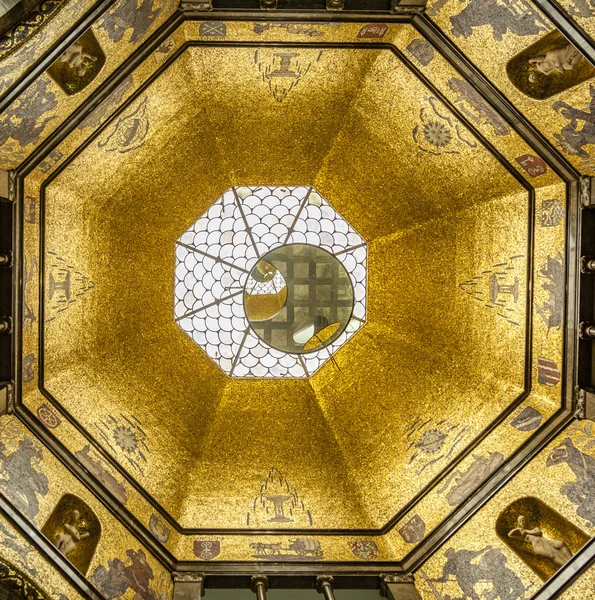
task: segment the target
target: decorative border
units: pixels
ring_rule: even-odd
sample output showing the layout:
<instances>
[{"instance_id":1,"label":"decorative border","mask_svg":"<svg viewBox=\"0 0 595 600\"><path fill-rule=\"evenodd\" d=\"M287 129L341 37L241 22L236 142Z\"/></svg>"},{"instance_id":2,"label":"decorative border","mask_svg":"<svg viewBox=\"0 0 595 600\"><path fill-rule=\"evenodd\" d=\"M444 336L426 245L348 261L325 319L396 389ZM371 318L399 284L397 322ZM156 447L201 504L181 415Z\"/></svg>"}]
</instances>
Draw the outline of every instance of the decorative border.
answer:
<instances>
[{"instance_id":1,"label":"decorative border","mask_svg":"<svg viewBox=\"0 0 595 600\"><path fill-rule=\"evenodd\" d=\"M32 10L19 22L0 36L0 60L4 58L26 41L54 16L55 16L68 0L45 0L38 5Z\"/></svg>"},{"instance_id":2,"label":"decorative border","mask_svg":"<svg viewBox=\"0 0 595 600\"><path fill-rule=\"evenodd\" d=\"M29 577L20 571L5 559L0 556L0 584L10 591L14 593L19 597L28 600L50 600L50 597Z\"/></svg>"}]
</instances>

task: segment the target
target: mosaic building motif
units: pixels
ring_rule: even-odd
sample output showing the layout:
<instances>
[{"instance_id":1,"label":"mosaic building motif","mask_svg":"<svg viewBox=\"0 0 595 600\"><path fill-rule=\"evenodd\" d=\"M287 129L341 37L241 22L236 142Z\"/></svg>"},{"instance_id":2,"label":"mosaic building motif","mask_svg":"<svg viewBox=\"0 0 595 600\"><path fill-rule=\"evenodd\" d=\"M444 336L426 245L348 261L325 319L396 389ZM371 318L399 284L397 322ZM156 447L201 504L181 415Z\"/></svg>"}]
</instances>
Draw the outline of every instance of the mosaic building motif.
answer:
<instances>
[{"instance_id":1,"label":"mosaic building motif","mask_svg":"<svg viewBox=\"0 0 595 600\"><path fill-rule=\"evenodd\" d=\"M46 269L47 277L45 322L49 323L88 293L95 287L95 283L88 277L79 271L72 265L52 251L47 251L47 258Z\"/></svg>"},{"instance_id":2,"label":"mosaic building motif","mask_svg":"<svg viewBox=\"0 0 595 600\"><path fill-rule=\"evenodd\" d=\"M254 53L254 61L273 98L278 102L283 102L291 91L296 88L302 79L306 77L313 64L319 62L323 53L323 50L310 50L306 49L298 51L286 50L272 50L260 48Z\"/></svg>"}]
</instances>

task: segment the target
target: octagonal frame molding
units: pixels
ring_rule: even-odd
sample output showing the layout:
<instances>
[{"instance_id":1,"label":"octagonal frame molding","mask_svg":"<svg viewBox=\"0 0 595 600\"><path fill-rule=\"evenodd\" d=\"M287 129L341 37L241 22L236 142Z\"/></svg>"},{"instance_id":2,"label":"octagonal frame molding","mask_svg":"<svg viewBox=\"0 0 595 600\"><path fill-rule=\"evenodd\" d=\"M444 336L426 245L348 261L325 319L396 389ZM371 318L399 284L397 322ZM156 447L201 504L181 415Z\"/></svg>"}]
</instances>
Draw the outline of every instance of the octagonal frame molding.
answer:
<instances>
[{"instance_id":1,"label":"octagonal frame molding","mask_svg":"<svg viewBox=\"0 0 595 600\"><path fill-rule=\"evenodd\" d=\"M342 562L340 571L355 570L359 573L374 573L415 568L441 545L446 537L458 529L563 428L572 419L575 400L573 395L576 358L576 291L578 260L575 249L580 233L578 226L578 175L532 125L521 118L495 95L487 93L479 80L462 73L483 97L539 155L548 157L548 162L568 184L567 253L567 283L574 296L566 305L565 324L564 381L563 406L476 491L472 502L468 501L455 510L400 562L364 564L354 562L352 567ZM78 109L44 142L31 155L16 171L16 180L20 223L13 222L16 245L13 295L16 318L20 318L22 255L23 181L27 174L81 122L93 108L111 93L121 79L126 76L184 20L177 13L157 31ZM156 542L145 526L85 471L56 437L45 429L21 401L20 375L15 378L17 386L17 415L48 447L119 519L143 543L169 568L187 571L194 562L177 561L162 545ZM411 22L420 32L424 30L425 17L404 18L400 16L372 18L367 14L363 19L354 14L347 19L337 18L336 13L326 20ZM210 573L222 573L226 570L253 572L254 562L244 563L201 563L201 569ZM280 570L288 573L296 571L320 574L334 572L332 562L285 566ZM187 43L171 56L110 119L123 110L189 45L198 45ZM146 497L146 493L113 458L100 448L103 457ZM200 16L200 20L247 19L247 14L236 15L214 12ZM21 373L20 333L17 329L13 342L13 354L16 359L16 373ZM475 135L479 132L447 101L449 107ZM70 37L65 39L51 51L59 55L69 44ZM269 533L281 535L283 531L242 530L242 533L258 534ZM193 533L179 527L178 522L167 520L180 533ZM330 531L307 530L308 534L337 534ZM95 132L71 157L75 156L99 132ZM291 15L283 14L267 20L288 20ZM389 44L374 44L375 48L395 49ZM434 44L434 49L444 56L445 51ZM290 535L299 534L298 530L290 530ZM491 145L478 136L490 150ZM461 64L469 68L463 56ZM258 12L258 20L262 21L263 14ZM309 44L320 48L325 44ZM407 506L400 513L405 515ZM378 536L382 531L372 533Z\"/></svg>"},{"instance_id":2,"label":"octagonal frame molding","mask_svg":"<svg viewBox=\"0 0 595 600\"><path fill-rule=\"evenodd\" d=\"M463 460L486 437L518 407L530 392L530 353L525 353L525 364L524 391L481 432L468 446L458 453L448 466L432 480L381 527L376 529L282 529L266 530L244 529L204 529L182 528L110 454L106 452L43 385L43 351L39 351L39 389L45 397L88 441L155 509L177 531L186 535L208 534L227 535L247 534L252 535L381 535L388 531L416 504ZM534 190L518 171L512 167L509 163L477 129L419 70L399 49L388 43L370 43L365 46L355 43L319 43L305 42L297 45L305 47L328 48L352 48L390 51L449 108L499 162L526 190L529 196L528 226L530 231L528 246L528 273L532 272L534 194ZM277 47L288 43L268 42L217 43L194 41L187 41L115 111L113 115L87 138L41 185L40 228L40 243L43 248L45 234L44 219L45 189L72 161L108 127L112 120L134 102L157 77L189 47L211 46L224 47ZM39 256L40 290L44 289L44 253ZM531 316L528 311L525 344L529 344L532 329ZM43 331L39 331L40 347L43 348ZM532 296L529 289L527 301L530 306ZM43 323L43 303L39 321ZM46 153L37 160L42 160ZM500 468L505 469L506 463Z\"/></svg>"}]
</instances>

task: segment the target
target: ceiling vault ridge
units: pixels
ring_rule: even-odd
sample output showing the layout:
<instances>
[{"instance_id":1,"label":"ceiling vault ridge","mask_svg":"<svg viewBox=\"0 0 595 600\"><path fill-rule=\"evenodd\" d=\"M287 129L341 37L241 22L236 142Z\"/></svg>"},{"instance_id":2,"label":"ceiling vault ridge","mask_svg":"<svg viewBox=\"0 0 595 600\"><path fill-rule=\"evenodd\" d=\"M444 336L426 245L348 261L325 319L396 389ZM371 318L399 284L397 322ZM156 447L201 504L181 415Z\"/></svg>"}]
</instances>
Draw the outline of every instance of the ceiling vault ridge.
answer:
<instances>
[{"instance_id":1,"label":"ceiling vault ridge","mask_svg":"<svg viewBox=\"0 0 595 600\"><path fill-rule=\"evenodd\" d=\"M318 169L313 177L312 185L315 187L321 187L323 194L325 189L318 185L319 177L321 173L326 167L326 165L335 151L336 145L340 143L340 137L351 118L352 113L355 109L360 98L364 92L365 84L368 75L375 65L381 58L380 53L371 61L369 61L361 77L361 80L356 92L350 100L348 107L344 112L340 120L340 125L336 128L336 132L329 147L321 161ZM370 243L370 240L365 239L366 243ZM329 202L332 204L332 200Z\"/></svg>"},{"instance_id":2,"label":"ceiling vault ridge","mask_svg":"<svg viewBox=\"0 0 595 600\"><path fill-rule=\"evenodd\" d=\"M356 492L356 501L361 513L365 518L367 523L371 523L372 519L370 514L363 499L363 494L359 484L356 484L353 475L353 470L348 461L345 455L343 448L336 435L332 424L329 420L321 400L321 392L314 384L314 379L311 375L307 380L310 387L316 400L316 405L325 424L334 445L338 450L343 466L344 471L351 481ZM332 362L326 364L325 369L336 368ZM356 334L363 335L364 325ZM338 353L340 357L340 350Z\"/></svg>"}]
</instances>

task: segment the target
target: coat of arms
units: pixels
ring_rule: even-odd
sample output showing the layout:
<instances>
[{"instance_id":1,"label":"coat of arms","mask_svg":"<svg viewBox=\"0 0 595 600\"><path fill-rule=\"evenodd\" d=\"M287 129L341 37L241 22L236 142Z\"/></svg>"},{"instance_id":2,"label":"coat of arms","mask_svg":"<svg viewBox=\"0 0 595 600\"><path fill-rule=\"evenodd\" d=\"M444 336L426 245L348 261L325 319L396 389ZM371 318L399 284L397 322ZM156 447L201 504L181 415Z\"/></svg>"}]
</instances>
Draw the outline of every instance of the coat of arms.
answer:
<instances>
[{"instance_id":1,"label":"coat of arms","mask_svg":"<svg viewBox=\"0 0 595 600\"><path fill-rule=\"evenodd\" d=\"M408 543L417 543L424 537L425 531L425 523L417 513L404 525L398 530L404 541Z\"/></svg>"},{"instance_id":2,"label":"coat of arms","mask_svg":"<svg viewBox=\"0 0 595 600\"><path fill-rule=\"evenodd\" d=\"M211 560L217 557L220 553L220 541L196 540L194 543L194 554L199 558L203 560Z\"/></svg>"},{"instance_id":3,"label":"coat of arms","mask_svg":"<svg viewBox=\"0 0 595 600\"><path fill-rule=\"evenodd\" d=\"M375 542L371 540L358 540L356 541L349 542L350 549L354 555L362 560L369 561L375 560L379 554L378 548Z\"/></svg>"}]
</instances>

